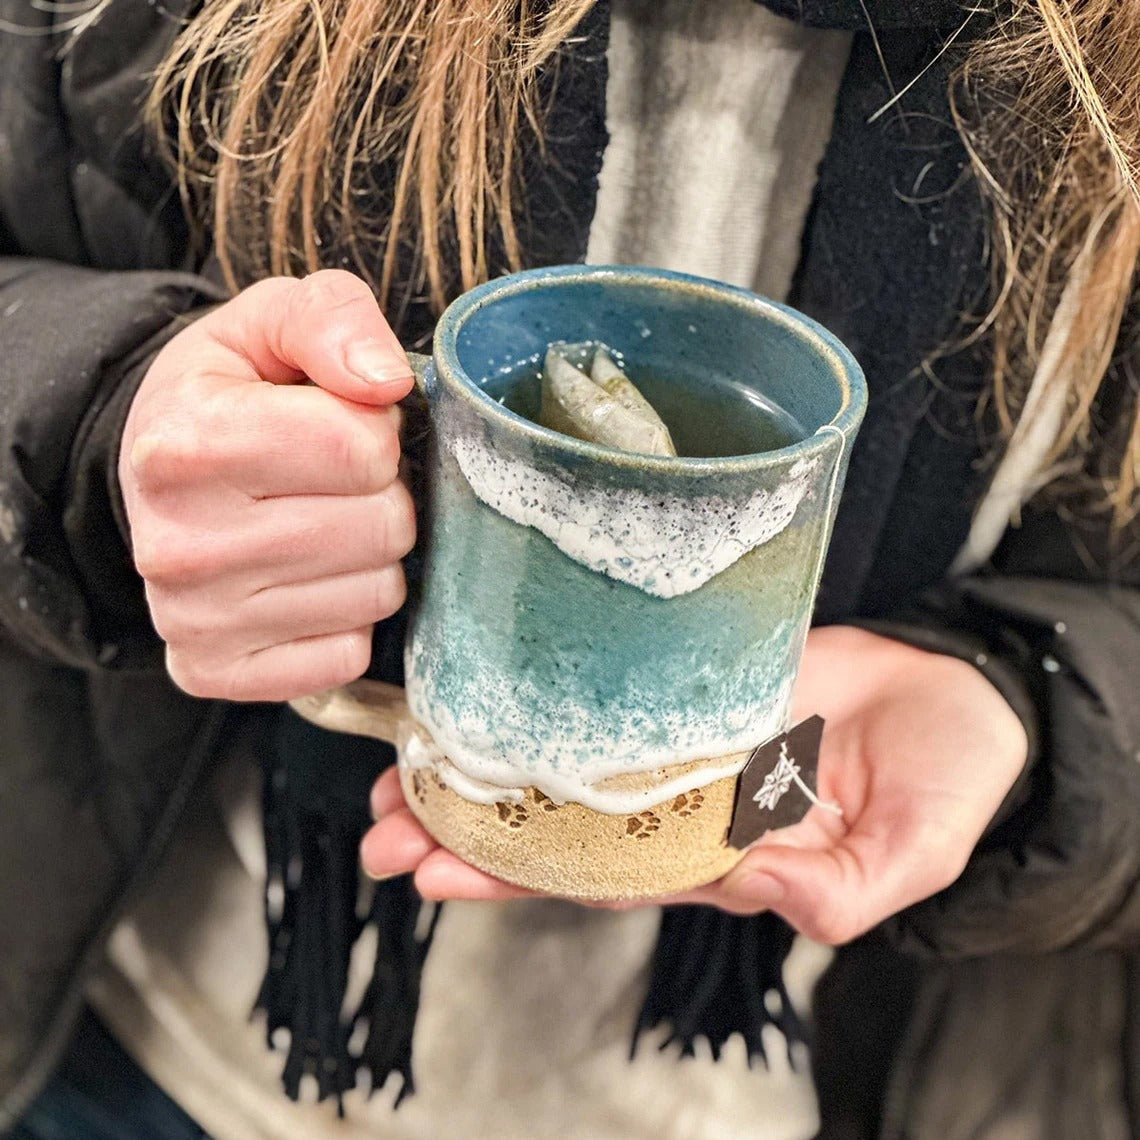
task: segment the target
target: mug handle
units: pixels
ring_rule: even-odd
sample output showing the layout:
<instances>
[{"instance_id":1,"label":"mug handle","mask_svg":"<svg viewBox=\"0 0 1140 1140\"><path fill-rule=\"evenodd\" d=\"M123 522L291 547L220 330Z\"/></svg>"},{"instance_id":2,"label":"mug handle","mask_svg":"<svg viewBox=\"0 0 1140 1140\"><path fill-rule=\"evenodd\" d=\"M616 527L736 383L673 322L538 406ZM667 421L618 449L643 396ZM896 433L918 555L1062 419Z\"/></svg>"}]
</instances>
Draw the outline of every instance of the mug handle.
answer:
<instances>
[{"instance_id":1,"label":"mug handle","mask_svg":"<svg viewBox=\"0 0 1140 1140\"><path fill-rule=\"evenodd\" d=\"M421 397L426 397L427 393L426 382L426 371L432 360L431 356L410 352L406 354L414 375L416 394Z\"/></svg>"},{"instance_id":2,"label":"mug handle","mask_svg":"<svg viewBox=\"0 0 1140 1140\"><path fill-rule=\"evenodd\" d=\"M305 720L326 730L368 737L395 744L400 742L406 731L414 722L406 700L405 690L399 686L377 681L362 679L340 687L290 701L290 708Z\"/></svg>"},{"instance_id":3,"label":"mug handle","mask_svg":"<svg viewBox=\"0 0 1140 1140\"><path fill-rule=\"evenodd\" d=\"M414 721L408 707L404 689L396 685L364 679L346 685L288 702L292 710L306 720L326 730L369 737L396 744ZM407 399L422 401L426 396L426 370L431 361L431 357L415 353L407 353L415 379L415 390Z\"/></svg>"}]
</instances>

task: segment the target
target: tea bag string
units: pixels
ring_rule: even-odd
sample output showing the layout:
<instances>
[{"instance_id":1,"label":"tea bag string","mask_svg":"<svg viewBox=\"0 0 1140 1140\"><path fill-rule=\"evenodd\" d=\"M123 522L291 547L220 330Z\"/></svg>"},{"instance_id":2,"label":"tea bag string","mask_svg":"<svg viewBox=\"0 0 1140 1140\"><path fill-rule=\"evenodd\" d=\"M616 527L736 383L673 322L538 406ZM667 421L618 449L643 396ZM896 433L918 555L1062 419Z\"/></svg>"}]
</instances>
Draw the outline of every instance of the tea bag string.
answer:
<instances>
[{"instance_id":1,"label":"tea bag string","mask_svg":"<svg viewBox=\"0 0 1140 1140\"><path fill-rule=\"evenodd\" d=\"M835 461L829 486L825 518L833 521L829 524L833 527L839 478L847 445L847 432L833 424L825 424L817 430L816 435L831 433L839 436L840 442ZM829 541L820 542L819 556L814 576L814 584L817 591L821 579Z\"/></svg>"},{"instance_id":2,"label":"tea bag string","mask_svg":"<svg viewBox=\"0 0 1140 1140\"><path fill-rule=\"evenodd\" d=\"M825 424L817 430L816 435L831 433L839 436L840 442L829 484L825 519L834 520L834 512L839 477L847 442L847 433L841 428L833 424ZM829 542L826 540L820 543L820 550L812 581L814 590L818 592ZM792 727L790 703L784 714L781 731L786 732Z\"/></svg>"},{"instance_id":3,"label":"tea bag string","mask_svg":"<svg viewBox=\"0 0 1140 1140\"><path fill-rule=\"evenodd\" d=\"M821 800L799 776L800 769L787 754L786 741L781 747L781 758L776 768L770 775L774 788L784 789L793 782L809 800L814 805L840 817L844 814L839 804ZM829 484L825 518L833 520L839 478L847 443L847 433L835 424L825 424L817 430L816 435L831 433L839 436L840 442ZM827 541L820 543L820 551L813 578L814 585L817 590L821 579L828 546ZM784 733L791 729L791 712L790 704L784 715Z\"/></svg>"}]
</instances>

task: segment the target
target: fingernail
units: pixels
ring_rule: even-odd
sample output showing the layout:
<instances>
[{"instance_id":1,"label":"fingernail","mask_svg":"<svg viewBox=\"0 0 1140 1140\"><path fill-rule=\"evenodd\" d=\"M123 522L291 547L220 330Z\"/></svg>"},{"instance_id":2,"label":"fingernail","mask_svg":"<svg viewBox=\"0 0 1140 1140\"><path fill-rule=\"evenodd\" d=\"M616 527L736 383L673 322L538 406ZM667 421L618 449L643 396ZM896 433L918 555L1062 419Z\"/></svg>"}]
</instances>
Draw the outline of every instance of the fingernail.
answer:
<instances>
[{"instance_id":1,"label":"fingernail","mask_svg":"<svg viewBox=\"0 0 1140 1140\"><path fill-rule=\"evenodd\" d=\"M360 867L368 878L375 882L382 882L387 881L396 877L404 872L375 873L370 869L366 860L363 849L364 845L362 841L359 857Z\"/></svg>"},{"instance_id":2,"label":"fingernail","mask_svg":"<svg viewBox=\"0 0 1140 1140\"><path fill-rule=\"evenodd\" d=\"M767 872L743 870L728 875L724 885L727 891L737 897L769 909L781 901L786 893L786 887L782 882Z\"/></svg>"},{"instance_id":3,"label":"fingernail","mask_svg":"<svg viewBox=\"0 0 1140 1140\"><path fill-rule=\"evenodd\" d=\"M396 878L406 872L394 872L380 875L374 874L365 866L362 865L366 876L374 882L386 882Z\"/></svg>"},{"instance_id":4,"label":"fingernail","mask_svg":"<svg viewBox=\"0 0 1140 1140\"><path fill-rule=\"evenodd\" d=\"M406 359L390 346L373 340L353 342L347 349L345 358L348 369L367 383L381 385L407 381L413 377L411 368Z\"/></svg>"}]
</instances>

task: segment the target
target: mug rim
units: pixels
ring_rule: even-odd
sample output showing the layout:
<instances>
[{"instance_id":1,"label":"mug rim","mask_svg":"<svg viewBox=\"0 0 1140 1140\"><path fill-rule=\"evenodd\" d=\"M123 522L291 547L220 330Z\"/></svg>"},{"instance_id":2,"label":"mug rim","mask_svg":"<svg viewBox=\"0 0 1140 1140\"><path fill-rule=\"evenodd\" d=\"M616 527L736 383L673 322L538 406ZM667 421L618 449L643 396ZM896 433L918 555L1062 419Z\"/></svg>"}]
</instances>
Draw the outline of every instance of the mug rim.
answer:
<instances>
[{"instance_id":1,"label":"mug rim","mask_svg":"<svg viewBox=\"0 0 1140 1140\"><path fill-rule=\"evenodd\" d=\"M867 391L864 373L851 351L831 332L798 310L735 285L684 273L647 267L566 265L531 269L496 278L461 295L447 307L436 326L430 370L455 393L473 405L480 416L495 421L507 429L579 457L612 466L644 469L729 472L756 470L823 453L832 446L835 434L848 443L866 411ZM666 456L628 451L578 439L545 427L505 407L478 385L459 364L458 335L464 324L479 311L500 299L535 290L552 280L569 283L610 279L666 287L673 290L727 301L782 326L805 343L828 365L840 390L841 404L835 415L808 436L779 448L735 456Z\"/></svg>"}]
</instances>

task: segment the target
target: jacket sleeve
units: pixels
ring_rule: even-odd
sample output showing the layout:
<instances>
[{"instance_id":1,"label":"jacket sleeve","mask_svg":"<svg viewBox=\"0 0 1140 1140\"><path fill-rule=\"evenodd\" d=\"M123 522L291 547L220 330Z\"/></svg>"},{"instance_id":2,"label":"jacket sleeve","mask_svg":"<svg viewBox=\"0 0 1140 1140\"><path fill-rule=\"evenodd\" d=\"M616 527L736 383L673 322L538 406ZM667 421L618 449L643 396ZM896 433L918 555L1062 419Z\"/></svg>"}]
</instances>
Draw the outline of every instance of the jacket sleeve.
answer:
<instances>
[{"instance_id":1,"label":"jacket sleeve","mask_svg":"<svg viewBox=\"0 0 1140 1140\"><path fill-rule=\"evenodd\" d=\"M1032 743L1029 767L954 885L894 917L887 929L903 950L954 957L1004 952L1034 953L1072 946L1133 947L1140 944L1140 590L1129 586L1038 577L975 576L951 581L930 592L897 621L861 623L915 645L972 661L995 683L1026 722Z\"/></svg>"},{"instance_id":2,"label":"jacket sleeve","mask_svg":"<svg viewBox=\"0 0 1140 1140\"><path fill-rule=\"evenodd\" d=\"M110 272L17 256L0 256L0 634L29 651L71 667L139 667L157 661L159 644L148 619L142 585L130 560L116 477L119 440L132 397L156 352L201 306L220 299L211 283L189 274L160 271Z\"/></svg>"}]
</instances>

